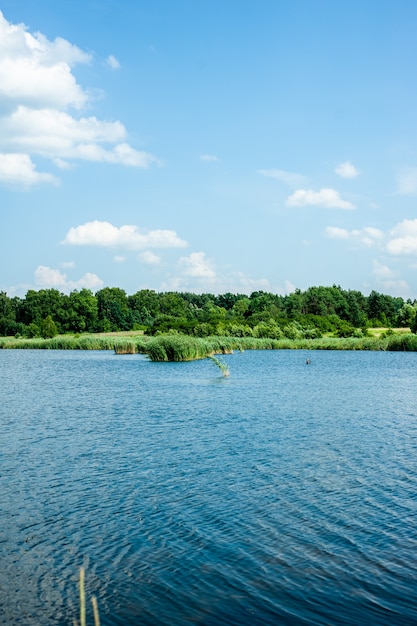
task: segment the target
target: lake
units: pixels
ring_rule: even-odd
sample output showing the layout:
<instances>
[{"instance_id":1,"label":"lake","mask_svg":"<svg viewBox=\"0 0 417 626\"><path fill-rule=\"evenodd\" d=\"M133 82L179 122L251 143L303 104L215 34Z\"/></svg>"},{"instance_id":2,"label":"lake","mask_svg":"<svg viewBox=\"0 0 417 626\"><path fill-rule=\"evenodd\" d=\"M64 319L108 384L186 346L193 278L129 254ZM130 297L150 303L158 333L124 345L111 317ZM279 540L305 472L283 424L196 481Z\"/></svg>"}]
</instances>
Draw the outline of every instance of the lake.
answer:
<instances>
[{"instance_id":1,"label":"lake","mask_svg":"<svg viewBox=\"0 0 417 626\"><path fill-rule=\"evenodd\" d=\"M79 613L77 588L80 565L86 568L86 597L97 596L102 625L238 626L293 625L417 625L417 353L358 352L250 351L223 356L231 371L226 379L211 360L182 363L152 363L141 355L117 356L110 352L0 350L0 512L0 624L30 626L71 625ZM86 622L94 624L89 603Z\"/></svg>"}]
</instances>

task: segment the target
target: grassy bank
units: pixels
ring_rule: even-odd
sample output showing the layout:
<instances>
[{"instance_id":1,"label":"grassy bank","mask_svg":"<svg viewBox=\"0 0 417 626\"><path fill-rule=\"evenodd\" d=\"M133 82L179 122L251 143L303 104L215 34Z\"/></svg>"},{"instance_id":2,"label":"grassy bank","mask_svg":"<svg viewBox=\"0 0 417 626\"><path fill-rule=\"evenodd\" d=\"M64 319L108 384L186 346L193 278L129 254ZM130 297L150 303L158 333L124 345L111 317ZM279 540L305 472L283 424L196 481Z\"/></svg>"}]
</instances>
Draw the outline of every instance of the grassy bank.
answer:
<instances>
[{"instance_id":1,"label":"grassy bank","mask_svg":"<svg viewBox=\"0 0 417 626\"><path fill-rule=\"evenodd\" d=\"M293 349L316 350L373 350L396 351L417 351L417 335L410 333L395 333L385 336L338 338L327 337L316 339L276 339L245 337L240 338L215 336L204 338L200 338L183 335L162 335L154 337L147 337L141 334L115 333L76 336L66 335L57 336L52 339L0 338L0 349L44 349L67 350L113 350L118 354L147 354L152 361L187 361L205 358L214 354L225 354L237 350Z\"/></svg>"}]
</instances>

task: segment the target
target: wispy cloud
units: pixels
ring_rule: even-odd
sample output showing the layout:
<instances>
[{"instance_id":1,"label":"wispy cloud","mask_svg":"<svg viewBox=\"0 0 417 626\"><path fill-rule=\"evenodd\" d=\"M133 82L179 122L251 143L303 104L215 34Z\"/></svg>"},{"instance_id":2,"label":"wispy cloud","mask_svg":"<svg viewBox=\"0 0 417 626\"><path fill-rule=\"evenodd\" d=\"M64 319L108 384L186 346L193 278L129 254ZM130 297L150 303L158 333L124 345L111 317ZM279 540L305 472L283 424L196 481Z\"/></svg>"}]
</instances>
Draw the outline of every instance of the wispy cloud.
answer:
<instances>
[{"instance_id":1,"label":"wispy cloud","mask_svg":"<svg viewBox=\"0 0 417 626\"><path fill-rule=\"evenodd\" d=\"M372 272L384 291L400 296L404 298L409 297L410 291L409 285L405 280L398 277L398 273L377 260L373 260L373 265Z\"/></svg>"},{"instance_id":2,"label":"wispy cloud","mask_svg":"<svg viewBox=\"0 0 417 626\"><path fill-rule=\"evenodd\" d=\"M380 279L390 279L394 277L395 276L395 272L388 267L377 260L373 260L373 269L372 271L374 275Z\"/></svg>"},{"instance_id":3,"label":"wispy cloud","mask_svg":"<svg viewBox=\"0 0 417 626\"><path fill-rule=\"evenodd\" d=\"M114 55L109 55L106 60L107 65L113 70L119 70L121 67L120 63Z\"/></svg>"},{"instance_id":4,"label":"wispy cloud","mask_svg":"<svg viewBox=\"0 0 417 626\"><path fill-rule=\"evenodd\" d=\"M417 168L407 167L400 170L397 176L397 192L401 195L413 195L417 193Z\"/></svg>"},{"instance_id":5,"label":"wispy cloud","mask_svg":"<svg viewBox=\"0 0 417 626\"><path fill-rule=\"evenodd\" d=\"M133 225L125 225L117 227L106 221L100 221L96 220L79 226L70 228L61 244L77 246L93 246L113 248L120 248L136 250L148 248L180 248L188 246L187 242L179 238L175 231L171 230L153 230L146 232L141 232L137 226Z\"/></svg>"},{"instance_id":6,"label":"wispy cloud","mask_svg":"<svg viewBox=\"0 0 417 626\"><path fill-rule=\"evenodd\" d=\"M213 155L205 154L203 154L199 157L201 161L210 162L219 162L220 160L217 156Z\"/></svg>"},{"instance_id":7,"label":"wispy cloud","mask_svg":"<svg viewBox=\"0 0 417 626\"><path fill-rule=\"evenodd\" d=\"M346 162L341 163L335 168L335 172L341 177L347 179L352 179L358 177L360 174L359 170L349 161L344 161Z\"/></svg>"},{"instance_id":8,"label":"wispy cloud","mask_svg":"<svg viewBox=\"0 0 417 626\"><path fill-rule=\"evenodd\" d=\"M355 205L348 201L342 199L336 190L329 188L322 188L320 191L316 192L312 190L299 189L287 198L286 205L292 207L319 206L330 209L338 209L351 210L355 208Z\"/></svg>"},{"instance_id":9,"label":"wispy cloud","mask_svg":"<svg viewBox=\"0 0 417 626\"><path fill-rule=\"evenodd\" d=\"M301 174L290 172L284 170L278 169L261 169L257 172L265 177L273 178L282 182L290 186L294 187L305 184L307 182L307 178Z\"/></svg>"}]
</instances>

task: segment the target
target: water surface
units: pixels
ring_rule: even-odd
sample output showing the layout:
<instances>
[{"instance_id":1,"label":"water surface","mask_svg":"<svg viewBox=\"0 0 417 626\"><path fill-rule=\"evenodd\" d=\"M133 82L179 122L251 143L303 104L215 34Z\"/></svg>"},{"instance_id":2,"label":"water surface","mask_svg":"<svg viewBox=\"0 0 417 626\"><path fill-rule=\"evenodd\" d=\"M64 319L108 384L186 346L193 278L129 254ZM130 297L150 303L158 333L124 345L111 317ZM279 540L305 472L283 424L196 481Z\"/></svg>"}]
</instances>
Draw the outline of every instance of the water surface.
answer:
<instances>
[{"instance_id":1,"label":"water surface","mask_svg":"<svg viewBox=\"0 0 417 626\"><path fill-rule=\"evenodd\" d=\"M97 595L102 625L200 625L344 624L396 625L417 624L417 454L416 355L412 353L353 352L251 351L224 356L232 375L226 379L210 360L187 363L151 363L142 355L117 356L110 352L32 351L1 350L0 355L0 514L0 623L33 626L71 624L78 611L77 588L78 567L85 565L87 595Z\"/></svg>"}]
</instances>

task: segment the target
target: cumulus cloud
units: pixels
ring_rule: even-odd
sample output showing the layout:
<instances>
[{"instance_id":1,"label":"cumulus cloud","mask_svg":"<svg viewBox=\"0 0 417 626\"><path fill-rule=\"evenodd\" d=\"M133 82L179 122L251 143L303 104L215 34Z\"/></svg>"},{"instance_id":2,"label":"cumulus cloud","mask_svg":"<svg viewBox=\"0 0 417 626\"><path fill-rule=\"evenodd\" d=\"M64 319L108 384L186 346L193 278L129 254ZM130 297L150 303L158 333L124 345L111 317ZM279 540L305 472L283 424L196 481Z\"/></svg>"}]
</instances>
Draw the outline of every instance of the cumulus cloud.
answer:
<instances>
[{"instance_id":1,"label":"cumulus cloud","mask_svg":"<svg viewBox=\"0 0 417 626\"><path fill-rule=\"evenodd\" d=\"M145 251L139 255L139 260L145 264L147 265L154 266L160 264L161 260L161 258L150 250Z\"/></svg>"},{"instance_id":2,"label":"cumulus cloud","mask_svg":"<svg viewBox=\"0 0 417 626\"><path fill-rule=\"evenodd\" d=\"M374 246L379 241L384 240L384 233L379 229L372 227L365 227L361 229L357 229L349 230L332 226L327 226L324 232L327 237L333 239L348 240L355 241L367 247Z\"/></svg>"},{"instance_id":3,"label":"cumulus cloud","mask_svg":"<svg viewBox=\"0 0 417 626\"><path fill-rule=\"evenodd\" d=\"M179 238L175 231L171 230L154 230L146 232L141 232L136 225L125 225L117 227L106 221L100 221L96 220L79 226L70 228L64 239L61 243L70 245L83 246L94 246L114 248L116 247L135 250L147 248L179 248L188 246L187 242Z\"/></svg>"},{"instance_id":4,"label":"cumulus cloud","mask_svg":"<svg viewBox=\"0 0 417 626\"><path fill-rule=\"evenodd\" d=\"M312 190L299 189L287 198L286 205L291 207L318 206L331 209L335 208L349 210L354 209L355 205L348 201L342 199L336 190L329 188L322 188L320 191L316 192Z\"/></svg>"},{"instance_id":5,"label":"cumulus cloud","mask_svg":"<svg viewBox=\"0 0 417 626\"><path fill-rule=\"evenodd\" d=\"M4 157L9 155L12 160L18 158L26 173L16 177L14 168L3 167L0 181L22 182L27 185L37 182L56 182L52 175L36 173L36 167L31 164L35 155L49 158L60 170L69 167L72 161L85 160L145 168L159 160L147 152L136 150L127 143L127 132L121 121L102 121L93 116L81 116L80 111L87 105L92 106L92 98L78 83L72 71L76 64L92 62L91 56L61 37L50 42L42 33L31 34L24 24L10 24L0 10L0 98L3 104L3 112L0 116L0 149ZM118 69L119 63L111 54L106 61L114 69Z\"/></svg>"},{"instance_id":6,"label":"cumulus cloud","mask_svg":"<svg viewBox=\"0 0 417 626\"><path fill-rule=\"evenodd\" d=\"M328 226L325 230L325 233L327 237L335 239L348 239L350 235L349 231L345 229L337 227Z\"/></svg>"},{"instance_id":7,"label":"cumulus cloud","mask_svg":"<svg viewBox=\"0 0 417 626\"><path fill-rule=\"evenodd\" d=\"M404 220L395 226L390 232L391 239L387 244L387 250L389 254L396 256L413 256L417 255L417 219L410 220L405 218Z\"/></svg>"},{"instance_id":8,"label":"cumulus cloud","mask_svg":"<svg viewBox=\"0 0 417 626\"><path fill-rule=\"evenodd\" d=\"M13 25L6 20L0 10L0 96L11 102L20 103L24 102L37 106L47 103L49 106L82 108L88 100L88 95L77 83L72 71L72 67L79 63L87 63L91 60L91 56L62 38L58 38L51 42L40 33L30 34L24 24Z\"/></svg>"},{"instance_id":9,"label":"cumulus cloud","mask_svg":"<svg viewBox=\"0 0 417 626\"><path fill-rule=\"evenodd\" d=\"M19 106L11 115L0 120L0 145L6 148L24 153L38 154L53 159L58 168L68 167L68 159L73 159L122 164L128 166L147 168L152 162L158 162L153 156L145 152L137 151L124 141L127 135L126 130L121 122L112 122L100 121L95 116L76 119L64 111L59 111L55 109L32 109L25 106ZM103 145L117 143L113 148L109 149Z\"/></svg>"},{"instance_id":10,"label":"cumulus cloud","mask_svg":"<svg viewBox=\"0 0 417 626\"><path fill-rule=\"evenodd\" d=\"M51 174L38 172L35 165L32 161L29 155L20 153L0 153L0 182L4 182L17 185L30 186L39 183L57 183L58 179Z\"/></svg>"},{"instance_id":11,"label":"cumulus cloud","mask_svg":"<svg viewBox=\"0 0 417 626\"><path fill-rule=\"evenodd\" d=\"M45 266L38 266L34 273L35 283L37 287L44 289L53 288L65 291L84 288L93 289L98 289L105 283L95 274L87 273L76 281L68 280L67 275L56 269Z\"/></svg>"},{"instance_id":12,"label":"cumulus cloud","mask_svg":"<svg viewBox=\"0 0 417 626\"><path fill-rule=\"evenodd\" d=\"M358 177L360 173L354 165L350 161L346 161L341 163L335 168L335 172L342 178L351 179Z\"/></svg>"},{"instance_id":13,"label":"cumulus cloud","mask_svg":"<svg viewBox=\"0 0 417 626\"><path fill-rule=\"evenodd\" d=\"M327 226L324 232L325 236L334 239L341 239L355 241L369 247L383 244L386 252L393 256L417 256L417 218L413 219L404 219L394 227L386 234L378 228L370 227L365 227L361 229L357 229L349 230L333 226Z\"/></svg>"},{"instance_id":14,"label":"cumulus cloud","mask_svg":"<svg viewBox=\"0 0 417 626\"><path fill-rule=\"evenodd\" d=\"M179 261L179 265L182 269L182 273L186 276L190 276L196 278L214 278L216 275L212 262L207 259L204 252L195 252L186 257L181 257Z\"/></svg>"},{"instance_id":15,"label":"cumulus cloud","mask_svg":"<svg viewBox=\"0 0 417 626\"><path fill-rule=\"evenodd\" d=\"M273 178L281 181L290 186L296 187L305 183L307 179L303 175L279 169L262 169L257 172L265 177Z\"/></svg>"}]
</instances>

